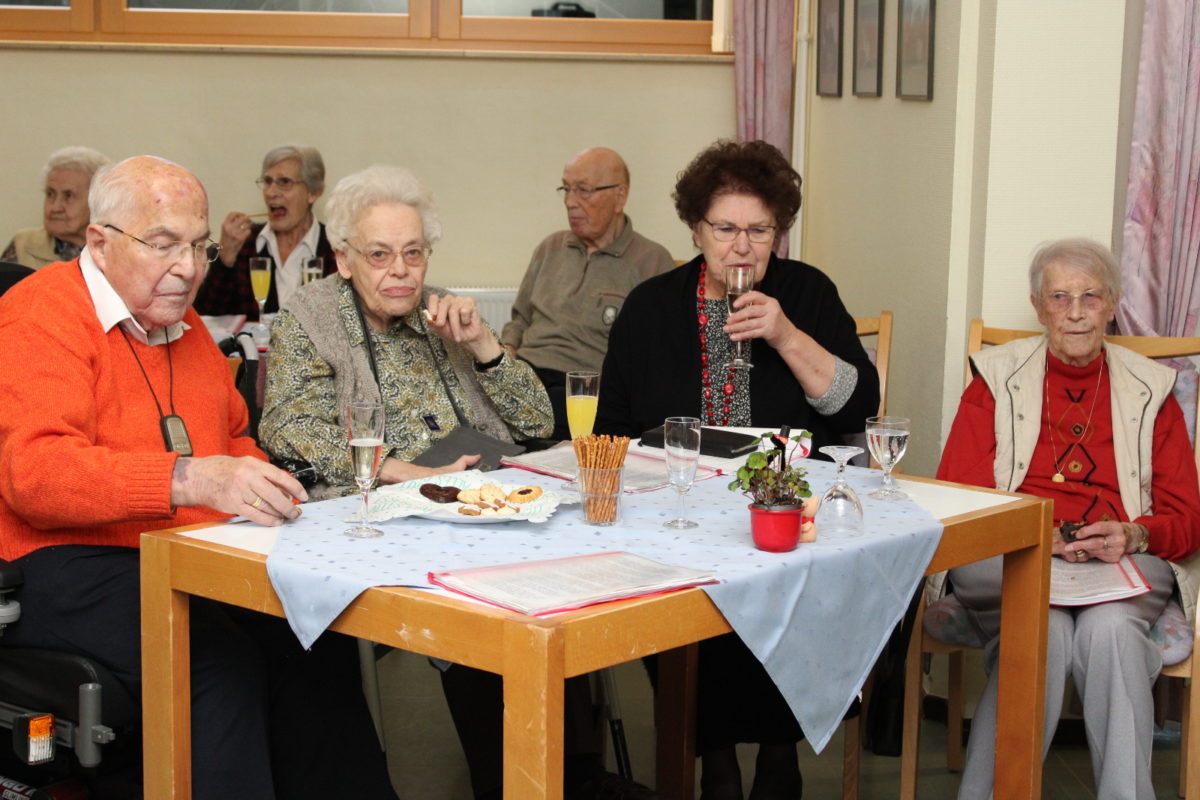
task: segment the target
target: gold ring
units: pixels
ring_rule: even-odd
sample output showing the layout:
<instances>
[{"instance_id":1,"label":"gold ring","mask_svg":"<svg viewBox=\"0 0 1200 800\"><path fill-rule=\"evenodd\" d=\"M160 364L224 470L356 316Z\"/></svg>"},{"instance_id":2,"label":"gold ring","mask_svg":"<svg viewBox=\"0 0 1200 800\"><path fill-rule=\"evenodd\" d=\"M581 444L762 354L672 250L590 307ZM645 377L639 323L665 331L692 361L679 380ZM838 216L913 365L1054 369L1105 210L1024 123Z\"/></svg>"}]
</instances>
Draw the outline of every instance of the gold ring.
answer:
<instances>
[{"instance_id":1,"label":"gold ring","mask_svg":"<svg viewBox=\"0 0 1200 800\"><path fill-rule=\"evenodd\" d=\"M1077 560L1086 558L1087 554L1085 550L1081 549L1076 549L1075 553Z\"/></svg>"},{"instance_id":2,"label":"gold ring","mask_svg":"<svg viewBox=\"0 0 1200 800\"><path fill-rule=\"evenodd\" d=\"M1103 549L1107 551L1109 548L1109 543L1107 535L1106 534L1103 538Z\"/></svg>"},{"instance_id":3,"label":"gold ring","mask_svg":"<svg viewBox=\"0 0 1200 800\"><path fill-rule=\"evenodd\" d=\"M255 500L251 504L250 502L251 507L257 509L262 505L264 501L260 496L256 496Z\"/></svg>"}]
</instances>

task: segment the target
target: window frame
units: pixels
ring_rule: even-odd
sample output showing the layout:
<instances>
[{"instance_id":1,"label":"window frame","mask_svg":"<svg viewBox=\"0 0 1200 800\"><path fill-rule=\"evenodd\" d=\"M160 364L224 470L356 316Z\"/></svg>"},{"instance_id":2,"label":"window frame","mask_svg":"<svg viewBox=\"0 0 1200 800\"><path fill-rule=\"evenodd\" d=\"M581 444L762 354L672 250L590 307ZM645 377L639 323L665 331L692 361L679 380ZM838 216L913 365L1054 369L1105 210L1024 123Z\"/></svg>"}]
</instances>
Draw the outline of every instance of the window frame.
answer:
<instances>
[{"instance_id":1,"label":"window frame","mask_svg":"<svg viewBox=\"0 0 1200 800\"><path fill-rule=\"evenodd\" d=\"M390 50L448 50L697 55L711 56L712 21L685 20L638 20L562 18L472 17L462 15L462 0L409 0L408 14L312 12L194 11L126 8L126 0L71 0L71 8L0 8L0 40L141 44L191 44L215 46L277 46L367 48ZM254 24L254 15L269 15L270 25Z\"/></svg>"}]
</instances>

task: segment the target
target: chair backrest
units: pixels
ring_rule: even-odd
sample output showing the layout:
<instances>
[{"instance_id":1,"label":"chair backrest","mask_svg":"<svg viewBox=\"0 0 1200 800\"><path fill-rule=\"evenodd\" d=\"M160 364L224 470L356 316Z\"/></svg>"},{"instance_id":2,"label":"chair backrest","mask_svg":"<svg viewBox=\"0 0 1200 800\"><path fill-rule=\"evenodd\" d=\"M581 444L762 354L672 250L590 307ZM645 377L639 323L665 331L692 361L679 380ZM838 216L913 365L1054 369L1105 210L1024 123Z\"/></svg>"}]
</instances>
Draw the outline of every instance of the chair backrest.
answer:
<instances>
[{"instance_id":1,"label":"chair backrest","mask_svg":"<svg viewBox=\"0 0 1200 800\"><path fill-rule=\"evenodd\" d=\"M1200 356L1200 337L1158 337L1107 335L1105 341L1125 347L1148 358L1175 358ZM967 357L981 350L983 346L1004 344L1018 339L1041 335L1042 331L996 328L986 327L981 319L973 319L970 325L967 346ZM1200 468L1200 434L1194 437L1194 453L1198 468ZM972 377L969 357L966 367L966 383L970 384ZM1186 399L1200 401L1200 384L1195 398L1190 396ZM1200 409L1200 404L1194 403L1192 407L1193 415Z\"/></svg>"},{"instance_id":2,"label":"chair backrest","mask_svg":"<svg viewBox=\"0 0 1200 800\"><path fill-rule=\"evenodd\" d=\"M860 338L877 336L873 354L869 347L867 352L873 355L872 359L876 366L879 375L880 399L877 415L885 415L887 411L887 391L893 319L893 312L882 310L879 317L855 317L857 334Z\"/></svg>"},{"instance_id":3,"label":"chair backrest","mask_svg":"<svg viewBox=\"0 0 1200 800\"><path fill-rule=\"evenodd\" d=\"M0 261L0 295L2 295L9 289L18 282L34 272L32 268L14 262Z\"/></svg>"}]
</instances>

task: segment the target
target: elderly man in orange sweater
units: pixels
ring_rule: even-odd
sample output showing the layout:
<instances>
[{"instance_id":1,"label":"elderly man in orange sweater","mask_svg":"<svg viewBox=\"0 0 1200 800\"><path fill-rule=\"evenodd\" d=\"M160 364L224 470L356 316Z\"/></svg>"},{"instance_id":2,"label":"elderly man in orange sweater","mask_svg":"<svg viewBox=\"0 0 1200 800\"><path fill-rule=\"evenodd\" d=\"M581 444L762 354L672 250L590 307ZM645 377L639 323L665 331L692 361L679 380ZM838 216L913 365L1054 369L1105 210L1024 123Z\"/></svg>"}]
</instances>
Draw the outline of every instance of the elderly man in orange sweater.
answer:
<instances>
[{"instance_id":1,"label":"elderly man in orange sweater","mask_svg":"<svg viewBox=\"0 0 1200 800\"><path fill-rule=\"evenodd\" d=\"M308 499L293 477L270 465L246 433L248 414L220 354L191 306L212 253L206 191L190 171L161 159L139 155L97 174L90 191L91 222L80 258L47 266L0 298L0 398L0 556L22 567L22 616L0 643L86 654L105 664L138 697L140 690L138 539L140 532L239 515L273 526L300 515L293 501ZM357 680L356 649L344 636L327 636L305 653L282 621L195 598L192 602L193 777L195 798L395 797Z\"/></svg>"}]
</instances>

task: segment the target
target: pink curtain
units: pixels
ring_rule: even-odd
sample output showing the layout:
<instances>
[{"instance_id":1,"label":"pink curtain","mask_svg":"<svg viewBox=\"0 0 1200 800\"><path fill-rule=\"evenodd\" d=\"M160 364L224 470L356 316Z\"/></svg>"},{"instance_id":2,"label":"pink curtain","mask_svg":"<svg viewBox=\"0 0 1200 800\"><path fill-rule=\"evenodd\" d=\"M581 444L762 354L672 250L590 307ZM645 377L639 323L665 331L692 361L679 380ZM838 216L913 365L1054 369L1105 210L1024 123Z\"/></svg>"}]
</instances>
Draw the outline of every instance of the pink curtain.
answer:
<instances>
[{"instance_id":1,"label":"pink curtain","mask_svg":"<svg viewBox=\"0 0 1200 800\"><path fill-rule=\"evenodd\" d=\"M1122 246L1123 297L1117 312L1117 326L1124 334L1158 336L1194 336L1200 311L1200 3L1189 0L1146 0L1143 27ZM1195 403L1196 371L1187 361L1175 365L1181 372L1176 391L1189 419L1193 417L1189 407Z\"/></svg>"},{"instance_id":2,"label":"pink curtain","mask_svg":"<svg viewBox=\"0 0 1200 800\"><path fill-rule=\"evenodd\" d=\"M795 0L734 0L735 73L738 138L743 141L761 139L774 145L790 158L794 68L793 59L795 36ZM782 256L787 255L787 239L782 237L777 253Z\"/></svg>"}]
</instances>

